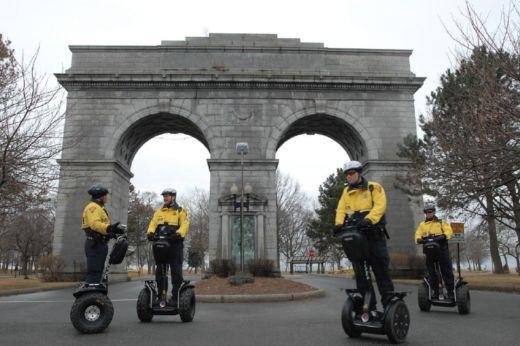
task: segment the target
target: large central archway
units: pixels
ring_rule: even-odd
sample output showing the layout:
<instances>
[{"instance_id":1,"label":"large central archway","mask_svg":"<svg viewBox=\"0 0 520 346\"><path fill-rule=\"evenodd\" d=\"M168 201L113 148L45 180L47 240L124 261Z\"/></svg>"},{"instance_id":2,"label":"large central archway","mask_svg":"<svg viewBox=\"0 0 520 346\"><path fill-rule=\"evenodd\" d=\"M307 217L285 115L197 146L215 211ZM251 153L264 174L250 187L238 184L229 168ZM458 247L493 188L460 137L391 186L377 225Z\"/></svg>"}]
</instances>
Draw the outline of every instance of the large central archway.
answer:
<instances>
[{"instance_id":1,"label":"large central archway","mask_svg":"<svg viewBox=\"0 0 520 346\"><path fill-rule=\"evenodd\" d=\"M326 48L320 43L306 43L296 39L279 38L275 35L210 34L208 38L188 38L184 41L164 41L158 46L72 46L72 66L64 73L56 76L68 92L65 137L81 131L82 137L78 144L65 147L62 155L57 215L54 237L54 252L67 258L67 271L74 271L74 263L83 260L81 235L78 231L79 220L86 197L85 191L93 182L102 182L112 190L112 200L108 207L113 219L125 222L131 162L139 147L153 136L167 132L188 134L201 142L210 152L208 163L210 174L210 258L233 258L232 235L235 215L230 188L233 184L239 185L242 167L235 149L236 142L248 142L250 148L243 165L245 180L252 185L250 214L255 247L251 257L277 260L276 213L276 151L287 140L301 133L318 133L331 138L342 146L350 156L363 162L368 177L384 184L389 197L394 236L390 243L391 248L404 252L416 252L409 232L420 214L418 205L393 187L396 174L406 168L407 163L397 156L397 146L407 134L416 132L412 94L422 85L423 78L418 78L410 71L408 50L375 50Z\"/></svg>"},{"instance_id":2,"label":"large central archway","mask_svg":"<svg viewBox=\"0 0 520 346\"><path fill-rule=\"evenodd\" d=\"M203 133L197 125L188 119L178 115L167 113L156 113L142 118L134 123L123 133L118 142L115 149L115 159L124 164L130 168L135 155L141 146L153 137L166 133L182 133L191 136L198 140L210 151L209 145Z\"/></svg>"}]
</instances>

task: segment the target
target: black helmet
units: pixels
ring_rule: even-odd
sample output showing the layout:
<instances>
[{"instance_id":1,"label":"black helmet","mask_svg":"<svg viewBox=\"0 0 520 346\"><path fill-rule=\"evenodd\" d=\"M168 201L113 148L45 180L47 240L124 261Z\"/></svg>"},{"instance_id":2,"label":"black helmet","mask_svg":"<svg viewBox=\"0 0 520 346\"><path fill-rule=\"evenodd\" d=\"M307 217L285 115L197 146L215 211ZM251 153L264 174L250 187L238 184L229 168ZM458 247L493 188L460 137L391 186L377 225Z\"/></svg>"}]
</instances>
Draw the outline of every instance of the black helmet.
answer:
<instances>
[{"instance_id":1,"label":"black helmet","mask_svg":"<svg viewBox=\"0 0 520 346\"><path fill-rule=\"evenodd\" d=\"M162 196L166 195L170 195L175 196L177 193L175 189L171 188L167 188L163 190L161 194Z\"/></svg>"},{"instance_id":2,"label":"black helmet","mask_svg":"<svg viewBox=\"0 0 520 346\"><path fill-rule=\"evenodd\" d=\"M108 194L110 192L106 188L98 184L95 185L94 185L88 190L88 194L89 194L93 197L91 198L97 199Z\"/></svg>"},{"instance_id":3,"label":"black helmet","mask_svg":"<svg viewBox=\"0 0 520 346\"><path fill-rule=\"evenodd\" d=\"M434 203L432 202L429 202L425 203L423 211L425 212L423 213L431 212L431 211L435 212L436 211L436 207Z\"/></svg>"}]
</instances>

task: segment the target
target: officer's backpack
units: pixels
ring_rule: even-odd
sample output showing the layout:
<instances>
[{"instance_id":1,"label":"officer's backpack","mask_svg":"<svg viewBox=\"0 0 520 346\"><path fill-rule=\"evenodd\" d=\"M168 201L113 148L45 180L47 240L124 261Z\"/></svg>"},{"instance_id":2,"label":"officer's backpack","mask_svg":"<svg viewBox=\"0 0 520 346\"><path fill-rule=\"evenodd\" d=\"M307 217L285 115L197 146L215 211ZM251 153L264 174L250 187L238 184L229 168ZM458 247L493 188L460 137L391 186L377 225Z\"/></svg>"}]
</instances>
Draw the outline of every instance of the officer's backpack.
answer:
<instances>
[{"instance_id":1,"label":"officer's backpack","mask_svg":"<svg viewBox=\"0 0 520 346\"><path fill-rule=\"evenodd\" d=\"M110 254L109 263L112 264L119 264L123 261L127 251L128 247L128 242L126 238L122 237L121 237L116 240L116 241L114 245Z\"/></svg>"}]
</instances>

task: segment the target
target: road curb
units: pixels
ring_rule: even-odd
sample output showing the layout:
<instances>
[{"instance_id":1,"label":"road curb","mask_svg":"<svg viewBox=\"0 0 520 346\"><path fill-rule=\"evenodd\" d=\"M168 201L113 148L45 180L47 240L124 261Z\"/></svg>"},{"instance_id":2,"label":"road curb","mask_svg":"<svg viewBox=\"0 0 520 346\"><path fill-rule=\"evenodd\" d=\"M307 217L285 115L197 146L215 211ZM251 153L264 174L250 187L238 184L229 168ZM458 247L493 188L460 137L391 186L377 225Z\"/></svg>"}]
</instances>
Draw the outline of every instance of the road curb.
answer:
<instances>
[{"instance_id":1,"label":"road curb","mask_svg":"<svg viewBox=\"0 0 520 346\"><path fill-rule=\"evenodd\" d=\"M0 291L0 297L7 296L35 293L55 290L66 289L79 286L79 282L72 282L68 284L60 286L38 287L20 289L16 289ZM134 281L138 278L132 278L128 277L128 279L122 280L109 280L109 284L119 283L122 282Z\"/></svg>"},{"instance_id":2,"label":"road curb","mask_svg":"<svg viewBox=\"0 0 520 346\"><path fill-rule=\"evenodd\" d=\"M197 302L210 303L249 303L256 302L260 303L267 302L279 302L300 300L312 298L320 298L326 295L324 289L318 289L312 291L304 292L277 294L236 295L196 295Z\"/></svg>"}]
</instances>

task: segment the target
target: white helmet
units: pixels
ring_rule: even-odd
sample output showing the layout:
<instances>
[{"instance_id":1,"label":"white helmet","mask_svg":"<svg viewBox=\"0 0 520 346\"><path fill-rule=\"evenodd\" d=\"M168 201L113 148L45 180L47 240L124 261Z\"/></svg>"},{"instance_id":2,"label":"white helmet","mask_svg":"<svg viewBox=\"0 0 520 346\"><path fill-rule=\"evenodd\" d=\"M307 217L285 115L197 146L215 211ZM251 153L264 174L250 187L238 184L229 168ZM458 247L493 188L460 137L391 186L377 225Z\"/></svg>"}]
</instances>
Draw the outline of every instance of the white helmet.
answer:
<instances>
[{"instance_id":1,"label":"white helmet","mask_svg":"<svg viewBox=\"0 0 520 346\"><path fill-rule=\"evenodd\" d=\"M362 165L360 162L356 161L350 161L346 163L345 163L343 167L343 171L345 172L349 171L354 170L360 173L361 173L362 169Z\"/></svg>"},{"instance_id":2,"label":"white helmet","mask_svg":"<svg viewBox=\"0 0 520 346\"><path fill-rule=\"evenodd\" d=\"M171 188L167 188L163 190L161 194L162 196L167 195L176 195L177 193L175 189Z\"/></svg>"},{"instance_id":3,"label":"white helmet","mask_svg":"<svg viewBox=\"0 0 520 346\"><path fill-rule=\"evenodd\" d=\"M423 211L426 213L427 211L431 211L435 212L436 210L436 206L434 202L426 202L424 205Z\"/></svg>"}]
</instances>

